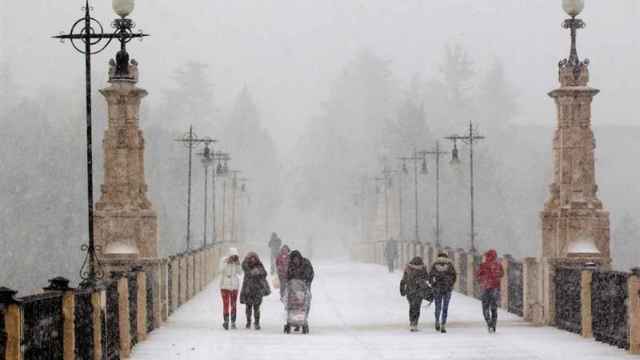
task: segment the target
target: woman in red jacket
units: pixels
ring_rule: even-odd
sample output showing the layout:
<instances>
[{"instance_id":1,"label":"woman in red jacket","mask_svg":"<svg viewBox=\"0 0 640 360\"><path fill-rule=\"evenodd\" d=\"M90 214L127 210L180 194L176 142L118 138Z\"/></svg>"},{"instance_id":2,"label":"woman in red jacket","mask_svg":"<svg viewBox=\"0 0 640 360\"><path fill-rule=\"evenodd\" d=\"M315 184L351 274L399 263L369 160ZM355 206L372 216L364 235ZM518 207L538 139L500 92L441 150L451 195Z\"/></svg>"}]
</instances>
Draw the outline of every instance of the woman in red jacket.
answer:
<instances>
[{"instance_id":1,"label":"woman in red jacket","mask_svg":"<svg viewBox=\"0 0 640 360\"><path fill-rule=\"evenodd\" d=\"M489 333L495 333L497 322L497 307L500 296L500 283L504 273L503 267L497 260L497 253L494 249L487 251L483 264L481 263L475 275L481 286L482 292L481 297L483 313L488 329Z\"/></svg>"}]
</instances>

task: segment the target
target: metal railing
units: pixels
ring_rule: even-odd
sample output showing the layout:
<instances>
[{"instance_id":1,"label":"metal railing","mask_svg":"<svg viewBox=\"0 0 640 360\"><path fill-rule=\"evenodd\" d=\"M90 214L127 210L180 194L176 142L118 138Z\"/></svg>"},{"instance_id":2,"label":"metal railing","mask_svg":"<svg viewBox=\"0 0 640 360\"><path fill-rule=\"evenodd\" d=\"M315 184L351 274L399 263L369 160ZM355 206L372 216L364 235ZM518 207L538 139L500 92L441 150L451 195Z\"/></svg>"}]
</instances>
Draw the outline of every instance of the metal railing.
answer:
<instances>
[{"instance_id":1,"label":"metal railing","mask_svg":"<svg viewBox=\"0 0 640 360\"><path fill-rule=\"evenodd\" d=\"M22 341L21 346L24 360L39 360L43 359L52 360L62 360L64 355L63 350L64 345L63 340L64 329L62 308L63 304L63 297L62 292L52 292L24 297L23 296L21 305L22 309Z\"/></svg>"},{"instance_id":2,"label":"metal railing","mask_svg":"<svg viewBox=\"0 0 640 360\"><path fill-rule=\"evenodd\" d=\"M514 260L512 256L507 257L508 264L507 269L508 299L508 303L507 305L508 311L521 317L523 316L523 289L524 291L523 283L523 264Z\"/></svg>"},{"instance_id":3,"label":"metal railing","mask_svg":"<svg viewBox=\"0 0 640 360\"><path fill-rule=\"evenodd\" d=\"M563 268L561 267L556 269L554 278L555 294L555 324L558 328L575 333L580 334L582 330L581 317L581 270L576 268Z\"/></svg>"},{"instance_id":4,"label":"metal railing","mask_svg":"<svg viewBox=\"0 0 640 360\"><path fill-rule=\"evenodd\" d=\"M629 349L628 303L628 273L611 271L594 271L592 275L591 293L592 309L592 323L593 335L596 340L623 348Z\"/></svg>"},{"instance_id":5,"label":"metal railing","mask_svg":"<svg viewBox=\"0 0 640 360\"><path fill-rule=\"evenodd\" d=\"M128 280L129 304L129 312L130 334L131 348L137 343L137 319L138 289L137 276L137 272L132 272L127 274Z\"/></svg>"},{"instance_id":6,"label":"metal railing","mask_svg":"<svg viewBox=\"0 0 640 360\"><path fill-rule=\"evenodd\" d=\"M94 355L93 313L92 296L92 290L77 290L75 294L75 352L77 357L81 359L92 359Z\"/></svg>"},{"instance_id":7,"label":"metal railing","mask_svg":"<svg viewBox=\"0 0 640 360\"><path fill-rule=\"evenodd\" d=\"M118 285L117 281L111 281L105 285L106 294L105 319L105 323L103 337L103 353L106 360L119 360L120 358L119 313L119 300Z\"/></svg>"}]
</instances>

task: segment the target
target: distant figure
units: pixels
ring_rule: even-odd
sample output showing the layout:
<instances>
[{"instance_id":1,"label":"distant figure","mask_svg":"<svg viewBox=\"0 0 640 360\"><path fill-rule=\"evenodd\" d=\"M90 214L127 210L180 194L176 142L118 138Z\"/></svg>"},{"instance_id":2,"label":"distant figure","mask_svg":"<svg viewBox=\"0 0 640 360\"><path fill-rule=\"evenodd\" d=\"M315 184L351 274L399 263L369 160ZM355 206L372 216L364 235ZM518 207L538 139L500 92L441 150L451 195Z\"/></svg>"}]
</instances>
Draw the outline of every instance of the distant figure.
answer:
<instances>
[{"instance_id":1,"label":"distant figure","mask_svg":"<svg viewBox=\"0 0 640 360\"><path fill-rule=\"evenodd\" d=\"M410 331L414 332L418 331L418 323L420 316L420 312L422 301L425 297L425 293L429 287L428 282L428 271L421 257L414 257L406 267L400 284L400 296L406 296L410 306L409 313L410 327Z\"/></svg>"},{"instance_id":2,"label":"distant figure","mask_svg":"<svg viewBox=\"0 0 640 360\"><path fill-rule=\"evenodd\" d=\"M394 271L395 265L399 255L398 245L396 241L392 238L385 243L384 252L385 260L388 266L389 272L391 273Z\"/></svg>"},{"instance_id":3,"label":"distant figure","mask_svg":"<svg viewBox=\"0 0 640 360\"><path fill-rule=\"evenodd\" d=\"M448 314L448 308L452 292L457 276L455 268L452 261L445 252L441 252L433 264L429 272L429 282L434 290L435 312L435 330L446 334L446 325Z\"/></svg>"},{"instance_id":4,"label":"distant figure","mask_svg":"<svg viewBox=\"0 0 640 360\"><path fill-rule=\"evenodd\" d=\"M255 330L260 330L260 307L262 303L262 298L269 295L271 290L267 280L267 273L256 252L249 252L242 263L242 269L244 272L244 278L240 295L240 302L246 306L246 327L248 330L251 326L252 312L254 317L254 326Z\"/></svg>"},{"instance_id":5,"label":"distant figure","mask_svg":"<svg viewBox=\"0 0 640 360\"><path fill-rule=\"evenodd\" d=\"M280 286L280 297L284 302L285 293L287 285L287 275L290 249L287 245L283 245L281 249L276 261L277 274Z\"/></svg>"},{"instance_id":6,"label":"distant figure","mask_svg":"<svg viewBox=\"0 0 640 360\"><path fill-rule=\"evenodd\" d=\"M271 236L270 241L269 239L268 245L270 249L271 260L270 269L270 273L272 276L275 272L276 265L275 263L276 259L279 254L282 245L282 241L274 231Z\"/></svg>"},{"instance_id":7,"label":"distant figure","mask_svg":"<svg viewBox=\"0 0 640 360\"><path fill-rule=\"evenodd\" d=\"M223 305L223 328L228 331L229 327L229 321L231 318L231 328L236 330L236 315L238 292L240 284L240 277L241 270L238 251L236 248L230 248L228 255L222 261L220 272L220 286Z\"/></svg>"},{"instance_id":8,"label":"distant figure","mask_svg":"<svg viewBox=\"0 0 640 360\"><path fill-rule=\"evenodd\" d=\"M496 329L498 313L497 312L498 303L500 296L500 285L501 279L504 275L504 271L502 266L497 260L497 254L495 250L491 249L485 255L484 263L481 263L475 275L481 286L482 292L481 297L483 313L488 329L489 333L495 333Z\"/></svg>"}]
</instances>

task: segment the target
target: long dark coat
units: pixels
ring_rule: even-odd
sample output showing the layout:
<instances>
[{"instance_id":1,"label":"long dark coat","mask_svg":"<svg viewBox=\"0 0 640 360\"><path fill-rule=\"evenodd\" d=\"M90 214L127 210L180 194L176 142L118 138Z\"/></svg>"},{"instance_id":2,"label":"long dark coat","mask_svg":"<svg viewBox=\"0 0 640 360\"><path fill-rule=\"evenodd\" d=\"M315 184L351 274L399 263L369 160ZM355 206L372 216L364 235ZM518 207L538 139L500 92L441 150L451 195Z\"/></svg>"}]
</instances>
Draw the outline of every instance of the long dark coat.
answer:
<instances>
[{"instance_id":1,"label":"long dark coat","mask_svg":"<svg viewBox=\"0 0 640 360\"><path fill-rule=\"evenodd\" d=\"M405 296L410 300L419 299L424 297L425 288L428 287L427 282L429 275L426 267L421 257L416 257L406 266L400 285L400 292L401 296Z\"/></svg>"},{"instance_id":2,"label":"long dark coat","mask_svg":"<svg viewBox=\"0 0 640 360\"><path fill-rule=\"evenodd\" d=\"M439 256L433 264L429 273L429 277L431 285L434 289L440 293L446 293L452 291L457 277L456 271L452 261L447 257L443 256Z\"/></svg>"},{"instance_id":3,"label":"long dark coat","mask_svg":"<svg viewBox=\"0 0 640 360\"><path fill-rule=\"evenodd\" d=\"M313 281L314 275L314 270L311 263L308 259L303 257L299 251L295 250L289 254L287 277L288 280L296 279L303 280L309 287Z\"/></svg>"},{"instance_id":4,"label":"long dark coat","mask_svg":"<svg viewBox=\"0 0 640 360\"><path fill-rule=\"evenodd\" d=\"M258 257L255 253L249 253L242 263L242 269L244 273L244 277L240 297L240 303L250 305L260 305L268 289L265 288L269 286L266 280L267 272Z\"/></svg>"}]
</instances>

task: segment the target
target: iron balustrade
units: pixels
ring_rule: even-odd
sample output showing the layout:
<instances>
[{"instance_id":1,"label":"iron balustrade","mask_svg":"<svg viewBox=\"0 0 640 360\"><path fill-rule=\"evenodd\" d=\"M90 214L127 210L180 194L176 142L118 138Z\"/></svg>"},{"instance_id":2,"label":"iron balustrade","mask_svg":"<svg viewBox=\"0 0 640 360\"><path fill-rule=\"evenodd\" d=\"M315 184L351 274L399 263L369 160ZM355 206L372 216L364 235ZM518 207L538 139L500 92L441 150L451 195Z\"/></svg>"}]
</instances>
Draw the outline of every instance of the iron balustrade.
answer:
<instances>
[{"instance_id":1,"label":"iron balustrade","mask_svg":"<svg viewBox=\"0 0 640 360\"><path fill-rule=\"evenodd\" d=\"M137 307L138 293L137 272L131 272L127 274L128 279L129 301L129 307L130 339L132 348L137 342Z\"/></svg>"},{"instance_id":2,"label":"iron balustrade","mask_svg":"<svg viewBox=\"0 0 640 360\"><path fill-rule=\"evenodd\" d=\"M77 290L75 297L75 352L78 359L92 359L94 355L94 347L93 326L94 328L93 319L92 290Z\"/></svg>"},{"instance_id":3,"label":"iron balustrade","mask_svg":"<svg viewBox=\"0 0 640 360\"><path fill-rule=\"evenodd\" d=\"M592 311L592 323L593 335L596 340L622 348L629 349L628 303L628 282L629 274L624 272L604 271L594 271L592 275L591 291Z\"/></svg>"},{"instance_id":4,"label":"iron balustrade","mask_svg":"<svg viewBox=\"0 0 640 360\"><path fill-rule=\"evenodd\" d=\"M459 271L458 276L459 286L463 294L468 295L467 287L468 281L467 277L468 260L468 256L466 252L459 252Z\"/></svg>"},{"instance_id":5,"label":"iron balustrade","mask_svg":"<svg viewBox=\"0 0 640 360\"><path fill-rule=\"evenodd\" d=\"M555 297L555 324L558 328L575 333L580 334L582 329L581 318L581 270L576 268L563 268L561 267L556 269L554 277Z\"/></svg>"},{"instance_id":6,"label":"iron balustrade","mask_svg":"<svg viewBox=\"0 0 640 360\"><path fill-rule=\"evenodd\" d=\"M21 306L23 315L22 324L22 339L21 348L24 360L63 360L63 336L64 330L63 325L63 296L62 292L51 292L47 293L23 297Z\"/></svg>"},{"instance_id":7,"label":"iron balustrade","mask_svg":"<svg viewBox=\"0 0 640 360\"><path fill-rule=\"evenodd\" d=\"M147 313L146 311L147 319L147 325L146 323L147 332L151 332L154 328L154 310L153 312L154 304L154 273L151 271L146 273L146 303Z\"/></svg>"},{"instance_id":8,"label":"iron balustrade","mask_svg":"<svg viewBox=\"0 0 640 360\"><path fill-rule=\"evenodd\" d=\"M508 311L519 316L523 317L523 264L514 260L511 256L508 256L507 278L508 282Z\"/></svg>"},{"instance_id":9,"label":"iron balustrade","mask_svg":"<svg viewBox=\"0 0 640 360\"><path fill-rule=\"evenodd\" d=\"M104 340L104 344L103 353L106 360L120 360L119 349L120 345L119 328L119 297L117 281L111 281L106 286L106 299L105 330L103 334Z\"/></svg>"}]
</instances>

